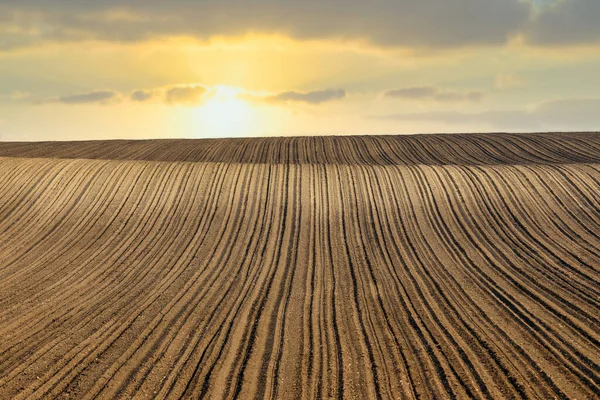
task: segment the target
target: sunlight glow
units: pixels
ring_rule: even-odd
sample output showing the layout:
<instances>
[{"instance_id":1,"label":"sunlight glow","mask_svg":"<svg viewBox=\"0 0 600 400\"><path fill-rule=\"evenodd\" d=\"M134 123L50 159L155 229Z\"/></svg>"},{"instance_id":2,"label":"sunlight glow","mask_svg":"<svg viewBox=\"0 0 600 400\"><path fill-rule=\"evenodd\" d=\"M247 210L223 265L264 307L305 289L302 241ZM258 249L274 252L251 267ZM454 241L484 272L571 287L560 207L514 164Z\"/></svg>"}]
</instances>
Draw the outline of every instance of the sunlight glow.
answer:
<instances>
[{"instance_id":1,"label":"sunlight glow","mask_svg":"<svg viewBox=\"0 0 600 400\"><path fill-rule=\"evenodd\" d=\"M250 104L238 97L242 90L237 88L225 86L216 86L212 91L208 100L194 111L196 118L198 132L199 136L224 137L233 137L246 135L255 127L257 116L255 111Z\"/></svg>"}]
</instances>

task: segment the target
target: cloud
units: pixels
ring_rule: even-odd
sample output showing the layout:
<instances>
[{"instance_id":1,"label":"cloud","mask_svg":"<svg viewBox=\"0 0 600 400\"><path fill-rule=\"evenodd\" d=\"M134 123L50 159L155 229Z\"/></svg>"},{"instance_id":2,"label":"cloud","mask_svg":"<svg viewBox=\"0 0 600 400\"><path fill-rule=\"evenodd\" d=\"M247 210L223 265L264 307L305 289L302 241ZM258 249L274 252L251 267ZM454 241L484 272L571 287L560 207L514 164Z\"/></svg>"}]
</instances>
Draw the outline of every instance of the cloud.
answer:
<instances>
[{"instance_id":1,"label":"cloud","mask_svg":"<svg viewBox=\"0 0 600 400\"><path fill-rule=\"evenodd\" d=\"M132 102L145 103L154 100L158 100L170 105L188 105L192 106L201 104L203 100L203 96L207 93L208 89L202 85L196 84L190 85L175 85L150 89L139 89L132 92L129 97Z\"/></svg>"},{"instance_id":2,"label":"cloud","mask_svg":"<svg viewBox=\"0 0 600 400\"><path fill-rule=\"evenodd\" d=\"M434 97L438 91L438 89L434 87L430 86L423 86L419 87L410 87L401 89L391 90L384 93L386 97L396 98L413 99L425 99Z\"/></svg>"},{"instance_id":3,"label":"cloud","mask_svg":"<svg viewBox=\"0 0 600 400\"><path fill-rule=\"evenodd\" d=\"M117 100L119 95L115 92L111 91L95 91L91 92L73 95L61 96L56 98L43 101L38 103L59 103L71 105L82 104L92 104L96 103L105 104L113 100Z\"/></svg>"},{"instance_id":4,"label":"cloud","mask_svg":"<svg viewBox=\"0 0 600 400\"><path fill-rule=\"evenodd\" d=\"M600 18L600 1L596 0L555 0L534 18L525 31L525 34L529 42L540 45L562 45L585 44L600 44L600 25L598 22Z\"/></svg>"},{"instance_id":5,"label":"cloud","mask_svg":"<svg viewBox=\"0 0 600 400\"><path fill-rule=\"evenodd\" d=\"M271 95L260 95L248 93L240 96L247 100L252 101L272 103L285 103L292 102L312 104L319 104L336 100L340 100L346 97L346 91L343 89L327 89L321 90L307 92L289 91Z\"/></svg>"},{"instance_id":6,"label":"cloud","mask_svg":"<svg viewBox=\"0 0 600 400\"><path fill-rule=\"evenodd\" d=\"M121 0L76 1L68 0L0 0L0 50L7 50L49 42L64 41L99 40L121 42L130 42L169 36L188 36L204 39L216 36L237 36L253 32L281 34L298 39L338 39L365 40L381 46L424 48L452 48L470 46L506 44L511 38L521 36L529 43L540 45L564 45L600 43L600 0L389 0L303 0L274 1L270 0L253 0L250 8L245 0L216 1L212 0L172 0L168 2L157 1Z\"/></svg>"},{"instance_id":7,"label":"cloud","mask_svg":"<svg viewBox=\"0 0 600 400\"><path fill-rule=\"evenodd\" d=\"M305 92L289 91L273 94L256 94L243 89L223 86L215 86L211 87L197 83L195 84L179 84L146 89L137 89L126 93L106 90L97 90L84 93L56 97L40 100L29 100L36 104L59 103L69 105L101 103L105 104L124 99L137 103L154 104L197 106L201 105L204 101L214 97L218 98L225 97L236 97L246 101L269 103L289 103L294 102L298 103L317 104L342 99L346 97L346 91L342 89L328 89ZM12 100L25 99L29 94L18 92L4 95L0 92L0 99L4 98Z\"/></svg>"},{"instance_id":8,"label":"cloud","mask_svg":"<svg viewBox=\"0 0 600 400\"><path fill-rule=\"evenodd\" d=\"M132 93L130 97L132 101L139 102L145 102L151 100L154 96L155 98L155 92L151 91L139 90L137 90Z\"/></svg>"},{"instance_id":9,"label":"cloud","mask_svg":"<svg viewBox=\"0 0 600 400\"><path fill-rule=\"evenodd\" d=\"M313 104L318 104L334 100L337 100L345 98L346 94L345 90L341 89L328 89L324 90L307 92L300 92L292 91L284 92L268 98L269 101L278 102L301 102Z\"/></svg>"},{"instance_id":10,"label":"cloud","mask_svg":"<svg viewBox=\"0 0 600 400\"><path fill-rule=\"evenodd\" d=\"M57 103L69 105L88 104L98 103L105 104L121 99L122 97L129 98L132 102L147 103L154 99L158 99L165 104L170 105L199 105L202 101L203 95L207 92L206 88L200 85L177 85L147 90L143 89L135 90L128 95L113 91L103 90L92 91L86 93L63 96L42 100L33 101L37 104Z\"/></svg>"},{"instance_id":11,"label":"cloud","mask_svg":"<svg viewBox=\"0 0 600 400\"><path fill-rule=\"evenodd\" d=\"M388 91L384 92L384 96L390 98L397 98L409 100L426 100L442 102L462 102L466 101L471 102L480 102L486 95L480 91L461 91L439 88L432 86L416 86L414 87L410 87Z\"/></svg>"},{"instance_id":12,"label":"cloud","mask_svg":"<svg viewBox=\"0 0 600 400\"><path fill-rule=\"evenodd\" d=\"M202 86L196 85L191 86L179 86L173 87L167 90L165 94L165 101L169 104L196 105L200 104L202 101L202 96L206 93L207 89Z\"/></svg>"},{"instance_id":13,"label":"cloud","mask_svg":"<svg viewBox=\"0 0 600 400\"><path fill-rule=\"evenodd\" d=\"M35 102L39 104L51 103L74 104L107 103L122 98L128 98L131 102L142 103L157 102L169 105L179 105L196 106L201 105L203 101L212 96L219 96L222 90L217 87L207 87L200 84L190 84L186 85L174 85L149 89L138 89L126 94L110 91L97 91L54 98ZM289 91L273 94L256 94L240 89L234 89L234 96L248 101L272 103L287 103L292 102L312 104L317 104L342 99L347 95L344 89L330 89L305 92Z\"/></svg>"},{"instance_id":14,"label":"cloud","mask_svg":"<svg viewBox=\"0 0 600 400\"><path fill-rule=\"evenodd\" d=\"M496 88L501 89L505 89L515 87L523 87L526 83L525 79L515 74L503 73L499 73L495 79L495 84Z\"/></svg>"},{"instance_id":15,"label":"cloud","mask_svg":"<svg viewBox=\"0 0 600 400\"><path fill-rule=\"evenodd\" d=\"M0 3L0 37L0 47L8 48L29 45L49 41L96 40L119 41L134 41L167 36L192 36L205 39L214 36L236 36L251 32L285 34L297 39L318 39L323 38L365 40L380 45L437 48L503 44L512 36L520 32L529 20L532 10L531 4L520 0L446 0L442 1L404 0L289 0L285 1L253 0L250 8L245 0L216 1L212 0L174 0L167 2L160 1L118 0L79 1L65 0L5 0Z\"/></svg>"},{"instance_id":16,"label":"cloud","mask_svg":"<svg viewBox=\"0 0 600 400\"><path fill-rule=\"evenodd\" d=\"M580 99L566 99L547 101L529 109L491 110L479 113L465 113L450 111L399 114L376 117L378 118L411 121L419 121L443 123L452 125L467 126L491 126L495 129L504 130L541 130L556 131L567 130L596 131L600 129L600 98L582 98Z\"/></svg>"}]
</instances>

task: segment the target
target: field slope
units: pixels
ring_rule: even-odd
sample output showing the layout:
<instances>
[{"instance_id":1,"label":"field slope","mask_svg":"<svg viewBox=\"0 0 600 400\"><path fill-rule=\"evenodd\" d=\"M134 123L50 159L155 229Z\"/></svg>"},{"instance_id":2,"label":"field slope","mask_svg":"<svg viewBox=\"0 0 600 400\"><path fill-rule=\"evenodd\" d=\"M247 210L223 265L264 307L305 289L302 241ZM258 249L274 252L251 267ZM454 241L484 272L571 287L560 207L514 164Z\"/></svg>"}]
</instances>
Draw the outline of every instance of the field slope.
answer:
<instances>
[{"instance_id":1,"label":"field slope","mask_svg":"<svg viewBox=\"0 0 600 400\"><path fill-rule=\"evenodd\" d=\"M598 398L600 394L600 133L565 134L501 134L134 141L62 143L0 143L0 399L77 398L306 398L388 399L393 398Z\"/></svg>"}]
</instances>

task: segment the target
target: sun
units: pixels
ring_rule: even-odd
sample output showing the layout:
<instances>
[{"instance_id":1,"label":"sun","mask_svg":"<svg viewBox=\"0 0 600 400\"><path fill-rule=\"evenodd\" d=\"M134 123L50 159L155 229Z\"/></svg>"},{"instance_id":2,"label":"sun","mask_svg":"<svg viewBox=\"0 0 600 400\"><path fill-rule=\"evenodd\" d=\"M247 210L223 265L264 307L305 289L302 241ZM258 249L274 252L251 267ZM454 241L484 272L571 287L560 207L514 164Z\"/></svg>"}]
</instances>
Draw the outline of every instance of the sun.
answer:
<instances>
[{"instance_id":1,"label":"sun","mask_svg":"<svg viewBox=\"0 0 600 400\"><path fill-rule=\"evenodd\" d=\"M252 108L247 102L240 98L240 95L243 91L237 88L226 86L217 86L212 89L210 97L206 102L197 109L197 121L202 132L203 136L226 137L242 136L252 130L252 125L255 121L255 114Z\"/></svg>"}]
</instances>

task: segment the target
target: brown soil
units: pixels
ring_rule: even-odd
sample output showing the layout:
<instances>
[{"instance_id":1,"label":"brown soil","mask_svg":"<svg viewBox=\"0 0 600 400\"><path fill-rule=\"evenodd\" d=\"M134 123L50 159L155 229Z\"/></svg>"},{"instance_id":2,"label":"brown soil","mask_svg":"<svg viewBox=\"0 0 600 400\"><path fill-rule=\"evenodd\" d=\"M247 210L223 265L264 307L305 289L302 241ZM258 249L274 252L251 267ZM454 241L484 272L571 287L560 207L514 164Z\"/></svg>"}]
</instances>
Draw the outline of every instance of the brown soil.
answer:
<instances>
[{"instance_id":1,"label":"brown soil","mask_svg":"<svg viewBox=\"0 0 600 400\"><path fill-rule=\"evenodd\" d=\"M565 134L345 137L0 144L0 399L46 398L361 398L599 398L600 389L600 133Z\"/></svg>"}]
</instances>

